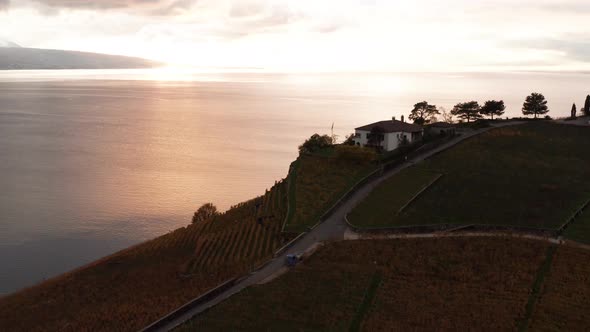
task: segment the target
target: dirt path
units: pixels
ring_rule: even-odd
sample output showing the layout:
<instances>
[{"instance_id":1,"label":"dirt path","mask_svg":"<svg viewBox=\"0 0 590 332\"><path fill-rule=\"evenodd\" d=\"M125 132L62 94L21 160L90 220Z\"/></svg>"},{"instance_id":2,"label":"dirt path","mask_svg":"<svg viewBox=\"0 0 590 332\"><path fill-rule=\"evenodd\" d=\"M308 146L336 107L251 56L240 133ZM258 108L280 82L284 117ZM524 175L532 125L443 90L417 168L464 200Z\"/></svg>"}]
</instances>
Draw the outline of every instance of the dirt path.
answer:
<instances>
[{"instance_id":1,"label":"dirt path","mask_svg":"<svg viewBox=\"0 0 590 332\"><path fill-rule=\"evenodd\" d=\"M354 193L322 223L303 236L286 251L273 259L260 269L251 273L239 281L232 287L209 301L191 308L168 322L167 325L143 331L170 331L199 314L246 288L253 285L265 282L284 271L285 261L288 254L305 252L319 243L323 243L350 239L350 231L344 220L346 214L350 212L355 206L368 196L371 191L384 181L402 170L441 152L465 140L478 135L494 128L521 124L523 122L508 122L498 124L492 127L468 132L463 132L462 135L432 150L411 159L395 168L388 171L378 178L368 183Z\"/></svg>"}]
</instances>

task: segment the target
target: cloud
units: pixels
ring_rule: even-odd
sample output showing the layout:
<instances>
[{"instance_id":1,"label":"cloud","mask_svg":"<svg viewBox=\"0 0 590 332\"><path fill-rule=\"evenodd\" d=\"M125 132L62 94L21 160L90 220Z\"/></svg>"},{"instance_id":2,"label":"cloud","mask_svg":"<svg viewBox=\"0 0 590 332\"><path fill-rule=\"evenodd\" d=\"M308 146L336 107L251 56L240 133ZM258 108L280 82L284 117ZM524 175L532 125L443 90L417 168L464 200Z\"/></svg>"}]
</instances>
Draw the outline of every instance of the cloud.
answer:
<instances>
[{"instance_id":1,"label":"cloud","mask_svg":"<svg viewBox=\"0 0 590 332\"><path fill-rule=\"evenodd\" d=\"M81 10L100 10L105 11L109 10L128 11L132 13L138 13L144 15L165 16L178 14L188 10L198 1L196 0L103 0L97 1L75 0L31 0L31 4L43 14L53 14L62 9ZM0 0L0 9L3 3L7 7L9 4L9 0ZM12 2L11 6L18 6Z\"/></svg>"},{"instance_id":2,"label":"cloud","mask_svg":"<svg viewBox=\"0 0 590 332\"><path fill-rule=\"evenodd\" d=\"M542 9L546 10L550 12L562 12L575 13L583 15L587 15L590 10L590 3L583 1L563 1L563 0L558 3L553 3L545 4L541 5Z\"/></svg>"},{"instance_id":3,"label":"cloud","mask_svg":"<svg viewBox=\"0 0 590 332\"><path fill-rule=\"evenodd\" d=\"M243 1L239 2L233 3L229 11L230 17L235 18L241 18L254 16L258 15L266 9L266 3L261 1Z\"/></svg>"},{"instance_id":4,"label":"cloud","mask_svg":"<svg viewBox=\"0 0 590 332\"><path fill-rule=\"evenodd\" d=\"M571 36L566 36L561 39L551 38L526 40L512 41L506 43L506 46L517 49L520 48L548 51L563 53L570 59L585 62L590 62L590 35L585 36L583 35L575 35L577 36L569 35Z\"/></svg>"},{"instance_id":5,"label":"cloud","mask_svg":"<svg viewBox=\"0 0 590 332\"><path fill-rule=\"evenodd\" d=\"M237 29L241 32L246 34L281 26L300 21L305 17L303 13L290 7L285 3L271 3L267 1L260 1L240 2L236 1L231 7L229 11L229 19L228 23L232 29Z\"/></svg>"}]
</instances>

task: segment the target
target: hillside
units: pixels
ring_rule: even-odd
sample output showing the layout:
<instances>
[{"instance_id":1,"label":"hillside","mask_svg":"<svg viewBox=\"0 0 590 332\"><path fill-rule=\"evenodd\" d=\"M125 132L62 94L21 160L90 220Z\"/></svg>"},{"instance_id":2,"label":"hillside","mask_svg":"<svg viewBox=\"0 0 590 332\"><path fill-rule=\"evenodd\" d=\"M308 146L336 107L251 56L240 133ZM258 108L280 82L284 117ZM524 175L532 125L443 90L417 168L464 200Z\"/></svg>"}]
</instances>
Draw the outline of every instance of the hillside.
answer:
<instances>
[{"instance_id":1,"label":"hillside","mask_svg":"<svg viewBox=\"0 0 590 332\"><path fill-rule=\"evenodd\" d=\"M356 183L371 172L376 170L378 166L375 161L376 157L374 151L367 149L358 149L354 147L338 146L334 148L325 150L318 153L300 155L296 161L292 164L289 178L290 202L291 210L284 229L285 232L302 232L318 223L325 212Z\"/></svg>"},{"instance_id":2,"label":"hillside","mask_svg":"<svg viewBox=\"0 0 590 332\"><path fill-rule=\"evenodd\" d=\"M429 238L348 241L333 243L274 281L246 289L182 326L178 331L213 330L347 330L351 331L430 330L456 330L469 326L479 329L500 330L588 330L590 319L584 316L585 303L590 295L587 279L590 271L584 261L590 259L590 250L576 243L555 245L544 239L529 239L495 234L493 229L489 236L463 234ZM588 243L588 213L576 214L589 198L589 174L587 169L590 128L563 126L543 121L525 125L495 129L461 143L449 150L400 172L387 180L366 198L351 216L359 228L368 227L444 224L467 225L475 223L524 227L528 229L557 229L574 216L564 234L567 238Z\"/></svg>"},{"instance_id":3,"label":"hillside","mask_svg":"<svg viewBox=\"0 0 590 332\"><path fill-rule=\"evenodd\" d=\"M346 241L328 245L302 264L287 274L267 284L252 287L229 299L183 326L178 331L206 331L313 330L349 331L434 330L460 330L467 326L479 330L513 330L530 326L535 330L551 328L566 330L587 330L590 326L590 320L583 317L585 300L590 296L590 288L584 281L590 271L586 264L575 264L590 259L590 251L568 247L559 247L551 261L550 254L556 249L544 241L503 238L442 238L438 239L417 239ZM537 283L541 283L542 295L538 298L534 290ZM548 274L541 268L549 264Z\"/></svg>"},{"instance_id":4,"label":"hillside","mask_svg":"<svg viewBox=\"0 0 590 332\"><path fill-rule=\"evenodd\" d=\"M465 141L455 147L399 173L389 179L379 187L350 213L349 218L351 223L361 228L417 226L424 225L496 225L555 230L562 226L574 213L590 199L590 168L581 166L590 164L590 127L570 126L545 122L536 122L523 125L493 129L483 134Z\"/></svg>"},{"instance_id":5,"label":"hillside","mask_svg":"<svg viewBox=\"0 0 590 332\"><path fill-rule=\"evenodd\" d=\"M140 329L188 301L227 280L242 275L269 258L285 242L279 232L286 213L286 186L284 182L279 182L263 196L238 205L212 220L188 226L107 257L89 265L14 294L0 298L0 325L4 331L135 331Z\"/></svg>"},{"instance_id":6,"label":"hillside","mask_svg":"<svg viewBox=\"0 0 590 332\"><path fill-rule=\"evenodd\" d=\"M0 48L8 47L13 48L20 48L21 46L11 41L0 38Z\"/></svg>"},{"instance_id":7,"label":"hillside","mask_svg":"<svg viewBox=\"0 0 590 332\"><path fill-rule=\"evenodd\" d=\"M460 237L343 241L330 244L286 274L266 284L246 289L184 325L180 330L384 330L429 329L456 330L467 325L500 330L536 328L585 330L590 327L590 321L580 312L590 294L587 284L588 266L578 263L590 259L590 251L576 244L554 245L545 240L508 237L496 234L492 237ZM318 222L318 218L350 187L369 172L380 167L374 154L337 147L300 157L292 166L288 179L277 183L263 196L240 204L211 220L182 228L41 284L0 299L0 325L11 331L70 330L131 331L138 330L188 301L229 279L245 275L266 260L300 230L304 230ZM491 225L525 226L530 228L559 227L589 199L587 160L590 128L558 125L542 121L514 127L497 128L462 142L385 180L357 208L351 218L360 227L442 224L454 219L457 225L473 223L473 215L480 223ZM564 233L568 239L590 243L588 212L576 216Z\"/></svg>"},{"instance_id":8,"label":"hillside","mask_svg":"<svg viewBox=\"0 0 590 332\"><path fill-rule=\"evenodd\" d=\"M54 50L27 48L16 47L0 47L0 70L22 70L45 69L120 69L143 68L156 67L162 65L157 62L138 58L72 51Z\"/></svg>"}]
</instances>

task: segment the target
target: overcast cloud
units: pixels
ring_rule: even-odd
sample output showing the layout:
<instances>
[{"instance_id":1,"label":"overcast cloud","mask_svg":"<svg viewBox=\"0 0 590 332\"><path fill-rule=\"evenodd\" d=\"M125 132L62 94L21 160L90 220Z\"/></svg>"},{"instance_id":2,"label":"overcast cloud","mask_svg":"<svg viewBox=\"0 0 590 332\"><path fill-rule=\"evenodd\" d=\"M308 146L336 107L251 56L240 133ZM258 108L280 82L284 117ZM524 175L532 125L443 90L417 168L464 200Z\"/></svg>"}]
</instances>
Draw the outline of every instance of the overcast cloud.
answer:
<instances>
[{"instance_id":1,"label":"overcast cloud","mask_svg":"<svg viewBox=\"0 0 590 332\"><path fill-rule=\"evenodd\" d=\"M448 0L443 2L435 0L398 1L382 0L103 0L99 1L65 0L0 0L0 37L30 47L69 49L138 56L171 62L207 66L238 66L309 70L384 70L427 71L480 70L503 68L507 70L533 69L570 70L590 70L590 4L585 0Z\"/></svg>"}]
</instances>

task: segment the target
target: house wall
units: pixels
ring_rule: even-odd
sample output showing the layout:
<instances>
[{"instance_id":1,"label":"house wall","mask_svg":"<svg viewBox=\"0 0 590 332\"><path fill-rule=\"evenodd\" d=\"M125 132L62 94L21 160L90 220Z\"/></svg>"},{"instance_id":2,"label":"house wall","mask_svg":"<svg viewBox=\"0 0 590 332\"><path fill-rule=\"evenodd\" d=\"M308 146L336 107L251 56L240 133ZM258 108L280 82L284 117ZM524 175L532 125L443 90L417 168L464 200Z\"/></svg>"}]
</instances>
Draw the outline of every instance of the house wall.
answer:
<instances>
[{"instance_id":1,"label":"house wall","mask_svg":"<svg viewBox=\"0 0 590 332\"><path fill-rule=\"evenodd\" d=\"M367 134L371 133L368 131L367 131L357 130L355 131L356 137L354 138L355 144L365 147L364 146L368 143Z\"/></svg>"},{"instance_id":2,"label":"house wall","mask_svg":"<svg viewBox=\"0 0 590 332\"><path fill-rule=\"evenodd\" d=\"M411 133L401 132L394 132L392 133L388 133L384 134L383 147L385 151L391 151L397 149L399 146L400 139L399 141L398 135L405 135L407 138L409 143L413 142ZM368 143L367 134L371 134L369 131L355 130L356 137L354 139L356 145L364 146Z\"/></svg>"},{"instance_id":3,"label":"house wall","mask_svg":"<svg viewBox=\"0 0 590 332\"><path fill-rule=\"evenodd\" d=\"M392 133L388 133L386 136L386 146L383 148L387 151L391 151L397 149L399 146L399 135L405 135L408 139L409 142L411 140L410 136L412 136L408 133L399 132L396 132Z\"/></svg>"}]
</instances>

